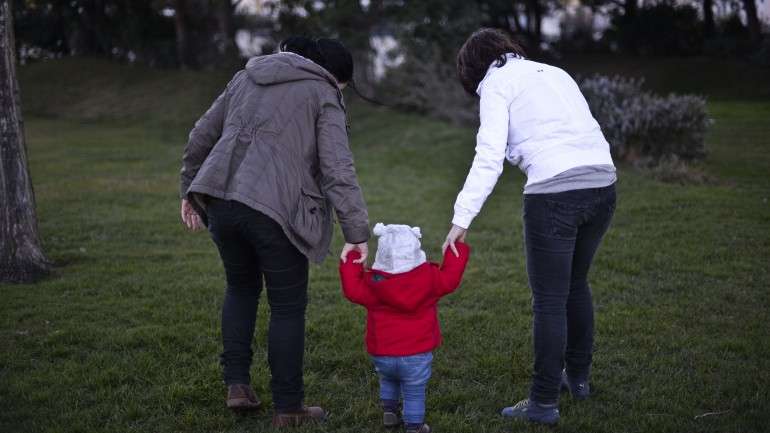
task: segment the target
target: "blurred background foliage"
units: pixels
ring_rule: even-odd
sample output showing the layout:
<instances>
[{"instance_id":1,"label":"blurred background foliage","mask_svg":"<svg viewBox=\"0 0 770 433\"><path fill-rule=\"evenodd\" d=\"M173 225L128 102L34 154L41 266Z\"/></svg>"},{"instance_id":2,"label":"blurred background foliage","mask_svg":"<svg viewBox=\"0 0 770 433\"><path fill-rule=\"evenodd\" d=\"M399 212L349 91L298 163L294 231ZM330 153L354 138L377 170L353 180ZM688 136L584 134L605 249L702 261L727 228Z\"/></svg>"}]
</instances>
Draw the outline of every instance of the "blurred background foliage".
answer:
<instances>
[{"instance_id":1,"label":"blurred background foliage","mask_svg":"<svg viewBox=\"0 0 770 433\"><path fill-rule=\"evenodd\" d=\"M482 26L501 28L516 35L532 54L556 57L575 52L599 52L651 56L712 54L749 58L768 51L765 45L770 8L765 0L512 0L100 0L14 0L18 48L22 60L69 55L99 56L165 67L202 68L232 66L228 59L271 52L282 37L296 33L340 38L361 55L389 55L391 61L400 56L430 54L450 62L458 48L470 32Z\"/></svg>"},{"instance_id":2,"label":"blurred background foliage","mask_svg":"<svg viewBox=\"0 0 770 433\"><path fill-rule=\"evenodd\" d=\"M358 88L392 106L465 125L477 124L477 102L465 94L456 80L454 57L467 36L480 27L501 28L518 38L531 58L564 67L580 81L593 112L612 143L616 158L647 165L665 161L701 159L705 154L704 137L710 122L702 96L718 95L736 98L770 98L770 86L766 85L770 62L770 39L765 21L770 20L770 0L264 0L14 0L18 55L21 63L68 56L108 58L119 62L145 64L155 68L218 69L229 72L242 66L247 57L274 52L280 39L292 34L340 38L352 51L356 65L355 80ZM671 87L659 84L674 77L686 89L691 82L695 94L706 88L710 95L663 95ZM757 81L750 95L740 94L726 82ZM662 61L676 62L685 58L692 59L683 67L658 68ZM641 89L645 79L652 89Z\"/></svg>"}]
</instances>

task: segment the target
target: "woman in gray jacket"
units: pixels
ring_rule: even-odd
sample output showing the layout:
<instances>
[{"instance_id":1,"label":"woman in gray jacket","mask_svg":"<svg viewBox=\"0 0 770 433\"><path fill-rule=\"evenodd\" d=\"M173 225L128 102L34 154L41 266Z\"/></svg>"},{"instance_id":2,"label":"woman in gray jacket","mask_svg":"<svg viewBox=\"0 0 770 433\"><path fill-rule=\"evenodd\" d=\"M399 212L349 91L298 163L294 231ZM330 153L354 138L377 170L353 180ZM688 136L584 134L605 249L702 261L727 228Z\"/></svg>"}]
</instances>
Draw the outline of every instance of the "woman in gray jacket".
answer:
<instances>
[{"instance_id":1,"label":"woman in gray jacket","mask_svg":"<svg viewBox=\"0 0 770 433\"><path fill-rule=\"evenodd\" d=\"M224 380L228 388L227 406L234 410L255 410L261 405L250 385L249 370L253 354L251 347L254 332L257 306L264 278L271 312L268 341L268 356L275 413L272 421L275 426L290 426L323 419L326 413L320 408L303 406L303 360L309 260L320 262L327 255L332 235L332 207L336 212L346 243L341 258L354 249L361 253L360 263L366 261L369 232L367 211L357 179L347 137L345 108L341 91L352 79L353 61L347 49L337 40L293 37L281 43L281 53L253 58L237 73L211 107L195 124L184 152L181 174L181 213L184 224L193 231L207 225L224 265L227 283L222 313L223 351L221 355Z\"/></svg>"}]
</instances>

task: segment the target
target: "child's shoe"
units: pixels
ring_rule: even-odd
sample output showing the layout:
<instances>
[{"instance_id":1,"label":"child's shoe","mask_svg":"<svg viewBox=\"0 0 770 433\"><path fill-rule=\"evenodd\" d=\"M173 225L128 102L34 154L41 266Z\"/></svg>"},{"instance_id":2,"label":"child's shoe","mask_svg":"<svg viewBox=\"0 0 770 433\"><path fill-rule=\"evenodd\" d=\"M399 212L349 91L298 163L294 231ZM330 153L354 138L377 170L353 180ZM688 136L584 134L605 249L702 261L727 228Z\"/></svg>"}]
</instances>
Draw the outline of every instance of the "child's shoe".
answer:
<instances>
[{"instance_id":1,"label":"child's shoe","mask_svg":"<svg viewBox=\"0 0 770 433\"><path fill-rule=\"evenodd\" d=\"M401 424L401 420L398 414L399 410L399 405L397 401L385 400L387 401L381 401L381 405L383 410L383 425L388 428L399 426Z\"/></svg>"},{"instance_id":2,"label":"child's shoe","mask_svg":"<svg viewBox=\"0 0 770 433\"><path fill-rule=\"evenodd\" d=\"M433 431L427 423L422 423L421 425L417 426L407 426L406 431L406 433L430 433Z\"/></svg>"},{"instance_id":3,"label":"child's shoe","mask_svg":"<svg viewBox=\"0 0 770 433\"><path fill-rule=\"evenodd\" d=\"M566 370L562 370L561 385L562 390L569 391L573 397L577 400L584 400L590 398L590 386L587 380L583 381L578 381L569 379L566 373Z\"/></svg>"},{"instance_id":4,"label":"child's shoe","mask_svg":"<svg viewBox=\"0 0 770 433\"><path fill-rule=\"evenodd\" d=\"M504 408L501 413L503 417L512 418L518 420L544 424L555 424L559 422L560 417L557 403L548 405L537 403L528 399L517 402L514 406Z\"/></svg>"}]
</instances>

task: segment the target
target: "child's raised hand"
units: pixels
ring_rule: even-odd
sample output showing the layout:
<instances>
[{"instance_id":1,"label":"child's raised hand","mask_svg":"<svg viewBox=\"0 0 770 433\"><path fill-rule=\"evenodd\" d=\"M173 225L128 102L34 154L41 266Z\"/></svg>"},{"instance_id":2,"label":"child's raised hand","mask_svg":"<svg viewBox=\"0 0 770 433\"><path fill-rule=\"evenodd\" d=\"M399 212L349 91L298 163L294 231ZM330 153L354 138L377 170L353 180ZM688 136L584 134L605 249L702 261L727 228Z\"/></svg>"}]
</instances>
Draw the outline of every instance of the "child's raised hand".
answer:
<instances>
[{"instance_id":1,"label":"child's raised hand","mask_svg":"<svg viewBox=\"0 0 770 433\"><path fill-rule=\"evenodd\" d=\"M362 243L356 244L345 243L345 244L342 250L340 258L343 263L347 263L347 257L349 252L356 251L360 254L360 258L353 261L354 264L358 264L365 263L368 256L368 245L367 241Z\"/></svg>"}]
</instances>

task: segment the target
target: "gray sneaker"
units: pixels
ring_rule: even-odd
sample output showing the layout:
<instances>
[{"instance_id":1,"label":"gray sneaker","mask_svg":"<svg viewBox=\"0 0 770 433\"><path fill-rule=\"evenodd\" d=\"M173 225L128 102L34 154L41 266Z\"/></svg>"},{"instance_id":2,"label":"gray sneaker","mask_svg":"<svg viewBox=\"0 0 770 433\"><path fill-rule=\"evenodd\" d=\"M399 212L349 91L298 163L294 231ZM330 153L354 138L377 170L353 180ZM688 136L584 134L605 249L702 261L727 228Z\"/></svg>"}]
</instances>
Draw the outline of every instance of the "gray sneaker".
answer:
<instances>
[{"instance_id":1,"label":"gray sneaker","mask_svg":"<svg viewBox=\"0 0 770 433\"><path fill-rule=\"evenodd\" d=\"M396 412L385 410L383 413L383 425L388 428L396 427L401 425L401 420L399 416Z\"/></svg>"},{"instance_id":2,"label":"gray sneaker","mask_svg":"<svg viewBox=\"0 0 770 433\"><path fill-rule=\"evenodd\" d=\"M408 429L404 431L407 433L431 433L432 431L431 427L428 424L424 423L417 429Z\"/></svg>"},{"instance_id":3,"label":"gray sneaker","mask_svg":"<svg viewBox=\"0 0 770 433\"><path fill-rule=\"evenodd\" d=\"M565 391L569 391L573 398L577 400L584 400L590 398L590 386L587 380L581 381L571 380L567 375L565 370L563 369L561 379L561 389Z\"/></svg>"},{"instance_id":4,"label":"gray sneaker","mask_svg":"<svg viewBox=\"0 0 770 433\"><path fill-rule=\"evenodd\" d=\"M510 418L521 421L527 421L535 423L548 424L550 425L557 424L560 419L558 404L544 405L527 399L517 402L514 406L504 408L501 413L502 417Z\"/></svg>"}]
</instances>

